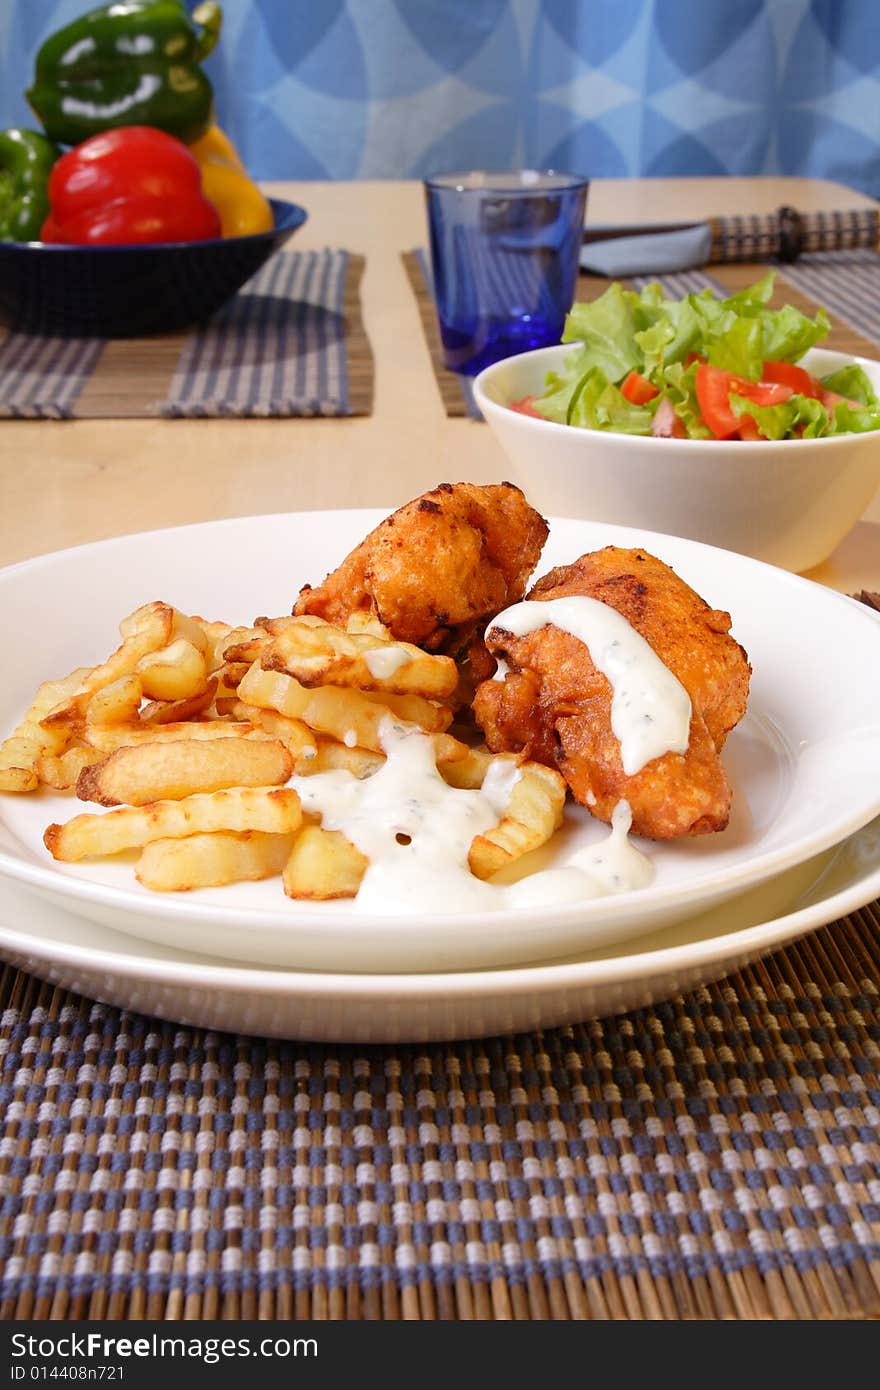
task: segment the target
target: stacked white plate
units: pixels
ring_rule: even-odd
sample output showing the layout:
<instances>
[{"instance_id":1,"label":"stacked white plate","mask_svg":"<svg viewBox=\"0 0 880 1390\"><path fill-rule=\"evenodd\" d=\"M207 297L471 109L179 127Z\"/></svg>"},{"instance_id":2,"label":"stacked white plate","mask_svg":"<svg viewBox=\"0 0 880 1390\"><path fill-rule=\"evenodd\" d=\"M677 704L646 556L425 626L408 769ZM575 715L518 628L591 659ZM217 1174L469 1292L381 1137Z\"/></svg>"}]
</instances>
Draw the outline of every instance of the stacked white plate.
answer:
<instances>
[{"instance_id":1,"label":"stacked white plate","mask_svg":"<svg viewBox=\"0 0 880 1390\"><path fill-rule=\"evenodd\" d=\"M68 795L0 797L0 956L66 987L112 1002L194 1024L288 1037L359 1041L435 1040L557 1024L630 1008L709 980L880 896L880 623L868 609L840 595L748 558L668 536L562 519L552 524L541 571L604 545L643 546L662 558L715 607L728 609L754 669L749 711L723 752L736 800L730 827L720 835L646 847L657 871L650 888L573 905L450 916L365 915L351 903L293 904L275 880L179 895L155 895L137 885L129 856L62 866L42 846L44 827L81 809ZM119 617L145 601L160 597L187 611L246 624L258 613L286 613L302 582L319 580L380 518L382 513L345 511L246 518L131 536L45 556L0 572L0 639L8 658L0 697L0 730L11 729L41 681L103 658L116 643ZM542 867L606 831L574 807L558 840L543 854Z\"/></svg>"}]
</instances>

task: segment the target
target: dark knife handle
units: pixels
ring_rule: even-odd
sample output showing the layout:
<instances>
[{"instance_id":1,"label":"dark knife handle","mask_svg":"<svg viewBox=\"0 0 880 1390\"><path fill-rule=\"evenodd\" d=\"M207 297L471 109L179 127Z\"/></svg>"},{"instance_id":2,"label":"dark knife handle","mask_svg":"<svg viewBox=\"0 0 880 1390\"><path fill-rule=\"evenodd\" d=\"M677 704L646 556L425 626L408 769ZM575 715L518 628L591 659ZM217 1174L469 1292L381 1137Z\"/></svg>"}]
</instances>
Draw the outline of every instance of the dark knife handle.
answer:
<instances>
[{"instance_id":1,"label":"dark knife handle","mask_svg":"<svg viewBox=\"0 0 880 1390\"><path fill-rule=\"evenodd\" d=\"M880 239L880 210L871 208L802 213L786 205L771 214L734 215L709 219L712 236L711 263L778 261L791 262L806 253L876 248Z\"/></svg>"}]
</instances>

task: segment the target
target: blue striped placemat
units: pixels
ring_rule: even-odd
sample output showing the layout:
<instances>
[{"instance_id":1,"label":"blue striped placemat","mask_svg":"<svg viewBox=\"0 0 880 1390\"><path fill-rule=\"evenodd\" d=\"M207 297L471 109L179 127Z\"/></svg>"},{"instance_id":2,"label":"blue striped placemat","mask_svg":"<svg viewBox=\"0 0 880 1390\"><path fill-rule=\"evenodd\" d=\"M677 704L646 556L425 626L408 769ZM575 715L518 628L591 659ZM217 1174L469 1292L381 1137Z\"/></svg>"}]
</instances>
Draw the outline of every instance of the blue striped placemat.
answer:
<instances>
[{"instance_id":1,"label":"blue striped placemat","mask_svg":"<svg viewBox=\"0 0 880 1390\"><path fill-rule=\"evenodd\" d=\"M477 1318L842 1319L880 1315L880 911L875 904L712 986L618 1017L540 1033L448 1044L378 1047L276 1042L185 1027L94 1003L8 968L0 974L0 1319Z\"/></svg>"},{"instance_id":2,"label":"blue striped placemat","mask_svg":"<svg viewBox=\"0 0 880 1390\"><path fill-rule=\"evenodd\" d=\"M361 318L359 291L364 259L340 249L277 253L209 323L186 332L127 340L53 338L10 332L0 341L0 417L19 419L120 418L144 416L189 417L340 416L371 413L373 389L373 359Z\"/></svg>"},{"instance_id":3,"label":"blue striped placemat","mask_svg":"<svg viewBox=\"0 0 880 1390\"><path fill-rule=\"evenodd\" d=\"M828 310L832 328L823 346L857 355L877 356L880 343L880 255L870 249L843 251L816 252L784 266L744 262L709 266L680 272L629 277L622 282L638 290L652 282L659 282L669 296L678 297L707 288L720 295L732 294L764 275L772 267L778 274L772 307L791 303L812 314L820 303ZM404 264L419 307L422 325L446 415L482 418L475 403L470 379L445 368L434 303L429 258L423 249L404 254ZM578 301L592 300L604 292L611 281L599 277L581 275L576 292Z\"/></svg>"}]
</instances>

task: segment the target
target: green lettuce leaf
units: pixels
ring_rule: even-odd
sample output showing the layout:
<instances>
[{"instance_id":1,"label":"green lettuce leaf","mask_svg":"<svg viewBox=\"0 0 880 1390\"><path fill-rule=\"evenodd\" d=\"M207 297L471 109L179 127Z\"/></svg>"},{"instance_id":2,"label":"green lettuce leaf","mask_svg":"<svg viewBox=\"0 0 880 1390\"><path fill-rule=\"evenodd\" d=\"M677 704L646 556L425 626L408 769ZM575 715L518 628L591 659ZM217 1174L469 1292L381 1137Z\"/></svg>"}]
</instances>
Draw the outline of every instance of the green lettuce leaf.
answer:
<instances>
[{"instance_id":1,"label":"green lettuce leaf","mask_svg":"<svg viewBox=\"0 0 880 1390\"><path fill-rule=\"evenodd\" d=\"M763 358L767 361L779 361L796 362L812 347L827 336L831 324L823 307L818 309L814 321L789 304L777 311L763 310L760 315L763 338Z\"/></svg>"},{"instance_id":2,"label":"green lettuce leaf","mask_svg":"<svg viewBox=\"0 0 880 1390\"><path fill-rule=\"evenodd\" d=\"M759 318L741 317L734 320L727 330L707 343L706 354L710 364L743 378L754 380L760 379L764 359L762 327Z\"/></svg>"},{"instance_id":3,"label":"green lettuce leaf","mask_svg":"<svg viewBox=\"0 0 880 1390\"><path fill-rule=\"evenodd\" d=\"M561 372L548 372L545 381L545 393L533 402L534 408L547 419L559 423L567 423L569 407L572 396L579 383L590 369L586 361L586 355L581 349L568 354Z\"/></svg>"},{"instance_id":4,"label":"green lettuce leaf","mask_svg":"<svg viewBox=\"0 0 880 1390\"><path fill-rule=\"evenodd\" d=\"M567 423L577 427L640 435L650 434L654 411L653 404L646 406L636 406L626 399L616 385L608 380L599 367L593 367L582 378L570 400Z\"/></svg>"},{"instance_id":5,"label":"green lettuce leaf","mask_svg":"<svg viewBox=\"0 0 880 1390\"><path fill-rule=\"evenodd\" d=\"M832 435L867 432L880 428L880 404L866 405L851 405L845 401L837 403L834 409L828 431Z\"/></svg>"},{"instance_id":6,"label":"green lettuce leaf","mask_svg":"<svg viewBox=\"0 0 880 1390\"><path fill-rule=\"evenodd\" d=\"M796 437L796 432L803 426L803 438L814 438L828 433L829 415L825 406L813 398L798 394L793 395L785 402L775 406L760 406L743 397L731 393L730 402L733 412L738 418L744 414L751 416L764 437L773 440Z\"/></svg>"},{"instance_id":7,"label":"green lettuce leaf","mask_svg":"<svg viewBox=\"0 0 880 1390\"><path fill-rule=\"evenodd\" d=\"M683 363L673 363L664 370L661 391L670 398L677 415L684 425L689 438L708 439L713 437L710 431L703 421L696 395L696 373L699 364L695 362L686 368Z\"/></svg>"},{"instance_id":8,"label":"green lettuce leaf","mask_svg":"<svg viewBox=\"0 0 880 1390\"><path fill-rule=\"evenodd\" d=\"M583 346L585 367L598 367L609 381L620 382L633 368L641 368L643 356L635 340L638 323L636 313L638 298L633 292L624 290L619 282L615 282L597 299L588 303L576 303L567 317L562 337L563 342L579 341Z\"/></svg>"},{"instance_id":9,"label":"green lettuce leaf","mask_svg":"<svg viewBox=\"0 0 880 1390\"><path fill-rule=\"evenodd\" d=\"M729 297L722 302L724 308L736 314L751 317L759 315L773 294L776 272L771 271L758 281Z\"/></svg>"},{"instance_id":10,"label":"green lettuce leaf","mask_svg":"<svg viewBox=\"0 0 880 1390\"><path fill-rule=\"evenodd\" d=\"M851 363L822 378L822 386L852 401L871 406L878 405L878 399L864 370L857 363Z\"/></svg>"},{"instance_id":11,"label":"green lettuce leaf","mask_svg":"<svg viewBox=\"0 0 880 1390\"><path fill-rule=\"evenodd\" d=\"M642 374L649 376L661 366L679 362L690 352L696 351L701 340L702 323L688 295L679 301L662 300L658 303L653 291L663 292L659 285L649 285L642 293L640 300L641 317L648 321L648 326L634 334L635 341L643 356Z\"/></svg>"}]
</instances>

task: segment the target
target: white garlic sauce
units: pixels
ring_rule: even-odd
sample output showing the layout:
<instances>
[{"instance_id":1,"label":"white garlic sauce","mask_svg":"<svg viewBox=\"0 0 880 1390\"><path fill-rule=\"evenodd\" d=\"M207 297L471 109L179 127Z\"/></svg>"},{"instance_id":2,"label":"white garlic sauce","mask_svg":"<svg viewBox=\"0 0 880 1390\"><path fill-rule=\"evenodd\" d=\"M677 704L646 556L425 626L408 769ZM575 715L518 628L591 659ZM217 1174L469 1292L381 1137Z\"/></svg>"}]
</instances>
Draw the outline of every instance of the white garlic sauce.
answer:
<instances>
[{"instance_id":1,"label":"white garlic sauce","mask_svg":"<svg viewBox=\"0 0 880 1390\"><path fill-rule=\"evenodd\" d=\"M501 657L496 656L497 667L491 678L494 681L504 681L510 670L508 663Z\"/></svg>"},{"instance_id":2,"label":"white garlic sauce","mask_svg":"<svg viewBox=\"0 0 880 1390\"><path fill-rule=\"evenodd\" d=\"M506 897L505 907L536 907L573 902L630 891L647 886L654 878L654 867L650 860L629 841L628 836L632 818L629 803L621 799L613 812L611 834L597 843L576 851L561 867L541 871L525 877L502 890Z\"/></svg>"},{"instance_id":3,"label":"white garlic sauce","mask_svg":"<svg viewBox=\"0 0 880 1390\"><path fill-rule=\"evenodd\" d=\"M363 657L369 671L373 678L379 680L387 680L394 676L400 668L411 661L411 656L402 646L389 645L365 650Z\"/></svg>"},{"instance_id":4,"label":"white garlic sauce","mask_svg":"<svg viewBox=\"0 0 880 1390\"><path fill-rule=\"evenodd\" d=\"M612 688L611 727L619 743L623 770L629 777L640 771L646 764L668 752L685 753L688 747L692 705L686 690L641 634L613 607L587 596L575 595L543 601L528 599L505 610L492 621L487 637L496 629L524 637L550 624L574 636L588 647L594 665L608 680Z\"/></svg>"},{"instance_id":5,"label":"white garlic sauce","mask_svg":"<svg viewBox=\"0 0 880 1390\"><path fill-rule=\"evenodd\" d=\"M653 877L652 863L629 843L630 809L626 802L618 803L610 837L575 853L563 867L535 873L512 885L491 884L477 879L468 869L468 853L474 837L499 824L521 773L512 758L494 760L479 791L450 788L437 770L432 739L415 726L388 717L381 722L380 738L387 762L369 778L359 779L345 769L291 778L306 812L320 815L324 829L341 831L370 860L353 907L362 913L432 913L479 912L571 902L642 887Z\"/></svg>"},{"instance_id":6,"label":"white garlic sauce","mask_svg":"<svg viewBox=\"0 0 880 1390\"><path fill-rule=\"evenodd\" d=\"M449 788L436 767L433 741L416 726L385 717L378 730L387 761L371 776L360 781L345 769L291 779L306 812L320 813L324 828L342 831L370 862L354 904L358 911L479 911L491 906L493 890L471 874L466 864L472 839L498 823L499 813L490 793Z\"/></svg>"}]
</instances>

